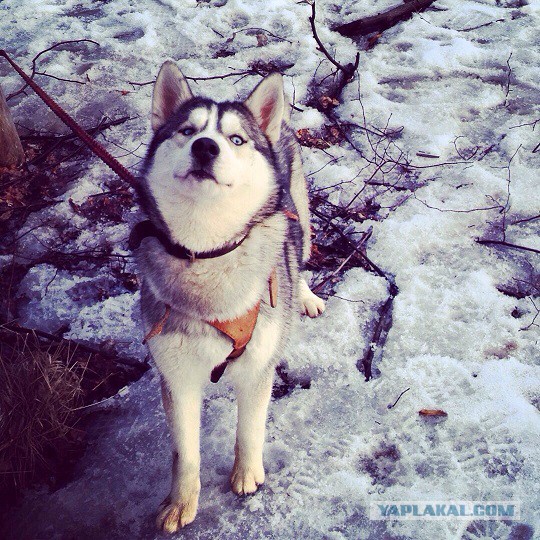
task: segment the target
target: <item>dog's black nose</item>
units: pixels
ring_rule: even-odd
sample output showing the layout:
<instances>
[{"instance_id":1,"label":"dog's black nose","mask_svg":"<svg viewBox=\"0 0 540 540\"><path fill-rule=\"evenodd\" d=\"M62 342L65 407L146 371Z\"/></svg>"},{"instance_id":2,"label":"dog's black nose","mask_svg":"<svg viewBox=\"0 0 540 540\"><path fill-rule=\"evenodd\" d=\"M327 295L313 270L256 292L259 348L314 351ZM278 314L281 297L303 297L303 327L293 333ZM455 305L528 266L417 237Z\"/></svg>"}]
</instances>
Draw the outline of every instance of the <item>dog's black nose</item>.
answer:
<instances>
[{"instance_id":1,"label":"dog's black nose","mask_svg":"<svg viewBox=\"0 0 540 540\"><path fill-rule=\"evenodd\" d=\"M210 162L213 160L219 155L220 151L218 144L212 139L207 137L203 137L194 141L191 148L192 155L200 162L198 163L205 164Z\"/></svg>"}]
</instances>

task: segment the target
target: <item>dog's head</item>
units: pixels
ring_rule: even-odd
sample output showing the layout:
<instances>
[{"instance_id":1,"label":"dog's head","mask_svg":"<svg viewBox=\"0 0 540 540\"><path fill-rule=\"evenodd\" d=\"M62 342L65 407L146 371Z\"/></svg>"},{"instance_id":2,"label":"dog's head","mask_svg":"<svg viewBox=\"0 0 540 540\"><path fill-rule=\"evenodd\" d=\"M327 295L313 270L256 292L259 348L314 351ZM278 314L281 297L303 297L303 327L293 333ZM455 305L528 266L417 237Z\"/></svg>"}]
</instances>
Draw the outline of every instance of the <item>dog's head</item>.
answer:
<instances>
[{"instance_id":1,"label":"dog's head","mask_svg":"<svg viewBox=\"0 0 540 540\"><path fill-rule=\"evenodd\" d=\"M161 68L154 89L152 104L152 127L154 134L145 162L145 189L172 235L178 242L190 243L182 229L188 219L194 222L217 218L224 230L231 234L254 215L279 189L272 147L279 141L284 113L283 83L280 75L274 74L264 79L244 102L230 102L220 103L193 95L185 78L173 62L167 61Z\"/></svg>"}]
</instances>

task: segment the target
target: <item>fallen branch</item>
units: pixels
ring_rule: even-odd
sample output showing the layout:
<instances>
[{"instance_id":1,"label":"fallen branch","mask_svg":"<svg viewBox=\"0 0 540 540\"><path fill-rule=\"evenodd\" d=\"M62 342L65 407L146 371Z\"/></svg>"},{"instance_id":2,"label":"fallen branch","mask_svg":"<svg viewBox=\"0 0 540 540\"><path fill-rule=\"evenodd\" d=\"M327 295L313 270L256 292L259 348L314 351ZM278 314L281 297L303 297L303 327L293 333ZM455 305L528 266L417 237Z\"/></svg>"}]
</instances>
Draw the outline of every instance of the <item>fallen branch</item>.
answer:
<instances>
[{"instance_id":1,"label":"fallen branch","mask_svg":"<svg viewBox=\"0 0 540 540\"><path fill-rule=\"evenodd\" d=\"M244 71L239 71L227 73L222 75L218 75L206 77L190 77L186 76L185 79L193 81L204 81L215 80L219 79L222 80L226 78L235 76L256 75L257 73L253 70L246 70ZM156 83L156 79L151 79L153 80L142 82L126 81L133 86L143 86L152 85Z\"/></svg>"},{"instance_id":2,"label":"fallen branch","mask_svg":"<svg viewBox=\"0 0 540 540\"><path fill-rule=\"evenodd\" d=\"M337 269L325 278L319 283L312 287L312 292L316 293L329 281L342 270L355 254L360 253L360 249L369 239L371 237L373 228L371 226L364 234L353 250L342 262Z\"/></svg>"},{"instance_id":3,"label":"fallen branch","mask_svg":"<svg viewBox=\"0 0 540 540\"><path fill-rule=\"evenodd\" d=\"M392 277L384 272L374 263L369 259L365 253L359 251L359 254L378 276L385 278L389 285L389 296L385 302L379 310L379 318L377 322L367 349L363 357L357 361L357 368L364 373L366 383L372 378L372 363L376 352L378 351L382 354L392 322L393 302L400 290Z\"/></svg>"},{"instance_id":4,"label":"fallen branch","mask_svg":"<svg viewBox=\"0 0 540 540\"><path fill-rule=\"evenodd\" d=\"M540 254L540 250L532 248L525 246L509 243L505 241L501 241L485 239L477 239L476 242L483 245L500 245L511 248L523 250L535 253Z\"/></svg>"},{"instance_id":5,"label":"fallen branch","mask_svg":"<svg viewBox=\"0 0 540 540\"><path fill-rule=\"evenodd\" d=\"M383 277L389 281L390 286L389 297L379 310L379 318L377 322L370 342L366 352L362 358L357 361L357 368L364 373L366 383L372 378L372 364L376 351L382 351L386 342L387 336L392 323L392 311L394 298L398 294L399 290L395 284L383 273Z\"/></svg>"},{"instance_id":6,"label":"fallen branch","mask_svg":"<svg viewBox=\"0 0 540 540\"><path fill-rule=\"evenodd\" d=\"M501 212L504 208L500 204L496 204L492 206L474 208L470 209L449 209L441 208L429 205L428 203L421 199L416 196L416 194L413 194L413 197L419 202L428 208L441 212L460 213L469 213L499 209Z\"/></svg>"},{"instance_id":7,"label":"fallen branch","mask_svg":"<svg viewBox=\"0 0 540 540\"><path fill-rule=\"evenodd\" d=\"M532 126L532 128L533 132L536 126L540 121L540 118L531 122L523 123L518 125L510 126L509 129L516 129L516 128Z\"/></svg>"},{"instance_id":8,"label":"fallen branch","mask_svg":"<svg viewBox=\"0 0 540 540\"><path fill-rule=\"evenodd\" d=\"M42 161L54 151L63 143L68 142L74 139L78 139L78 136L73 133L69 134L63 135L34 135L36 134L21 137L22 140L36 141L38 142L43 140L52 142L43 151L43 152L32 159L29 163L31 165L35 165ZM131 118L127 116L107 122L101 122L97 125L91 128L85 130L89 135L93 136L111 127L123 124L125 122L131 119ZM72 155L66 157L61 161L64 161L72 158L74 154L78 153L82 147L81 145Z\"/></svg>"},{"instance_id":9,"label":"fallen branch","mask_svg":"<svg viewBox=\"0 0 540 540\"><path fill-rule=\"evenodd\" d=\"M58 135L52 134L40 134L35 131L32 134L20 136L21 140L35 141L48 140L56 142L63 142L78 138L75 134ZM96 126L88 128L82 128L92 135L96 134L111 127L120 125L133 118L125 116L120 118L104 122L100 121Z\"/></svg>"},{"instance_id":10,"label":"fallen branch","mask_svg":"<svg viewBox=\"0 0 540 540\"><path fill-rule=\"evenodd\" d=\"M86 352L93 354L97 354L119 364L146 371L148 367L146 363L136 361L125 358L121 358L115 355L113 356L104 352L98 348L91 347L78 342L73 342L56 335L45 332L40 330L27 328L14 323L7 323L0 325L0 327L19 334L32 334L55 343L68 342L73 343L78 348Z\"/></svg>"},{"instance_id":11,"label":"fallen branch","mask_svg":"<svg viewBox=\"0 0 540 540\"><path fill-rule=\"evenodd\" d=\"M329 61L334 65L341 74L341 78L335 89L331 97L336 98L340 95L343 89L346 85L353 77L358 67L360 56L357 52L354 64L350 63L344 66L335 60L329 53L319 37L315 26L316 8L316 4L314 0L311 5L312 13L309 19L313 36L318 46L317 49L324 54Z\"/></svg>"},{"instance_id":12,"label":"fallen branch","mask_svg":"<svg viewBox=\"0 0 540 540\"><path fill-rule=\"evenodd\" d=\"M399 159L393 159L389 156L385 156L388 163L392 163L403 168L410 171L437 168L447 166L468 165L482 160L495 149L495 145L489 146L480 153L476 152L473 156L465 160L448 161L435 163L427 165L421 165L413 163L405 153L392 139L398 137L403 129L403 126L396 130L376 132L374 127L373 129L368 128L364 118L364 125L349 122L341 122L329 108L322 111L339 131L342 136L350 145L363 159L367 159L366 155L362 151L353 141L348 134L348 130L353 131L358 130L364 132L369 142L369 136L373 135L383 139L390 139L391 146L399 153ZM372 148L376 157L381 157L378 156L375 148Z\"/></svg>"},{"instance_id":13,"label":"fallen branch","mask_svg":"<svg viewBox=\"0 0 540 540\"><path fill-rule=\"evenodd\" d=\"M389 296L383 305L379 310L379 318L377 322L371 339L368 347L363 357L357 361L356 365L359 371L363 372L366 382L372 378L372 364L376 351L382 352L386 342L389 330L392 324L393 301L399 292L399 290L392 276L388 275L371 260L364 251L358 250L354 252L364 261L368 269L386 280L389 285ZM341 230L338 226L329 221L328 223L341 237L345 239L355 248L353 243Z\"/></svg>"},{"instance_id":14,"label":"fallen branch","mask_svg":"<svg viewBox=\"0 0 540 540\"><path fill-rule=\"evenodd\" d=\"M413 13L422 11L429 7L435 0L409 0L409 1L381 13L335 27L333 30L347 37L353 37L375 33L379 33L409 18Z\"/></svg>"},{"instance_id":15,"label":"fallen branch","mask_svg":"<svg viewBox=\"0 0 540 540\"><path fill-rule=\"evenodd\" d=\"M393 277L387 274L372 261L361 248L363 244L362 239L358 245L357 245L343 232L341 228L325 216L313 208L312 212L323 220L344 240L353 248L353 253L359 257L364 263L366 268L386 280L389 285L389 296L383 305L379 310L379 317L367 349L363 357L357 361L356 365L359 371L364 374L366 383L372 378L372 364L376 351L382 352L385 345L389 330L392 324L393 301L399 292L399 289L395 283Z\"/></svg>"}]
</instances>

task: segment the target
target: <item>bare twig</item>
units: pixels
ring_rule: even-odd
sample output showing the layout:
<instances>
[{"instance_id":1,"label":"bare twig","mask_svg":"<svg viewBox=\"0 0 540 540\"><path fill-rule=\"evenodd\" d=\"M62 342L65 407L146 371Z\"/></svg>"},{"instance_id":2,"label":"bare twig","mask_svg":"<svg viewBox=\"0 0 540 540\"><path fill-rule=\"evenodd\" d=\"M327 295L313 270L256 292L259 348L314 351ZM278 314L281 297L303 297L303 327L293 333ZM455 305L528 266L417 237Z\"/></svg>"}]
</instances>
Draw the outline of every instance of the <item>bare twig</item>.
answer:
<instances>
[{"instance_id":1,"label":"bare twig","mask_svg":"<svg viewBox=\"0 0 540 540\"><path fill-rule=\"evenodd\" d=\"M462 29L458 29L455 31L463 32L467 32L476 30L485 27L487 27L496 23L505 21L505 19L498 19L493 21L479 25Z\"/></svg>"},{"instance_id":2,"label":"bare twig","mask_svg":"<svg viewBox=\"0 0 540 540\"><path fill-rule=\"evenodd\" d=\"M513 129L523 127L532 126L532 130L534 131L536 126L540 121L540 118L533 121L513 126L510 126L509 129Z\"/></svg>"},{"instance_id":3,"label":"bare twig","mask_svg":"<svg viewBox=\"0 0 540 540\"><path fill-rule=\"evenodd\" d=\"M45 72L36 71L34 75L39 75L48 77L59 81L78 84L82 85L86 84L86 81L82 81L78 80L64 78L49 74Z\"/></svg>"},{"instance_id":4,"label":"bare twig","mask_svg":"<svg viewBox=\"0 0 540 540\"><path fill-rule=\"evenodd\" d=\"M202 81L221 80L231 77L242 77L253 75L266 75L255 66L247 70L237 71L233 71L229 73L218 75L203 77L195 77L185 76L185 79L196 82ZM144 82L126 81L133 86L143 86L152 85L155 83L156 79ZM286 64L279 68L281 73L294 66L294 64Z\"/></svg>"},{"instance_id":5,"label":"bare twig","mask_svg":"<svg viewBox=\"0 0 540 540\"><path fill-rule=\"evenodd\" d=\"M353 250L342 262L337 269L336 269L319 283L312 288L312 292L316 293L331 279L341 271L344 267L351 259L355 254L359 253L359 251L365 244L368 241L372 234L373 228L371 227L366 231L365 231L361 239L357 243Z\"/></svg>"},{"instance_id":6,"label":"bare twig","mask_svg":"<svg viewBox=\"0 0 540 540\"><path fill-rule=\"evenodd\" d=\"M461 213L470 213L483 211L487 211L495 209L501 210L503 208L501 204L497 204L492 206L475 208L469 209L447 209L435 207L430 205L426 202L415 195L417 194L413 194L413 196L417 201L421 203L425 206L430 209L436 210L440 212Z\"/></svg>"},{"instance_id":7,"label":"bare twig","mask_svg":"<svg viewBox=\"0 0 540 540\"><path fill-rule=\"evenodd\" d=\"M510 65L510 60L513 54L513 52L511 52L506 62L508 69L506 85L505 98L505 103L504 101L505 107L508 103L508 97L510 90L510 82L512 71L512 69Z\"/></svg>"},{"instance_id":8,"label":"bare twig","mask_svg":"<svg viewBox=\"0 0 540 540\"><path fill-rule=\"evenodd\" d=\"M534 301L533 297L529 297L529 299L533 305L536 311L536 313L533 318L530 324L525 327L519 329L523 331L529 330L533 325L535 326L539 326L535 322L538 317L540 314L540 310L539 308Z\"/></svg>"},{"instance_id":9,"label":"bare twig","mask_svg":"<svg viewBox=\"0 0 540 540\"><path fill-rule=\"evenodd\" d=\"M499 245L515 249L518 249L540 254L540 250L532 248L525 246L514 244L504 241L485 239L477 239L476 242L483 245Z\"/></svg>"},{"instance_id":10,"label":"bare twig","mask_svg":"<svg viewBox=\"0 0 540 540\"><path fill-rule=\"evenodd\" d=\"M99 42L89 39L80 39L76 40L69 40L63 41L56 43L50 47L39 52L32 60L32 69L30 77L32 80L36 74L43 75L56 79L57 77L41 72L37 72L37 60L43 55L48 52L55 49L60 46L70 44L81 43L86 42L94 44L100 46ZM28 86L28 83L25 83L21 88L14 92L8 95L6 99L8 100L24 92ZM81 84L85 84L80 81L66 80L66 82L73 82Z\"/></svg>"},{"instance_id":11,"label":"bare twig","mask_svg":"<svg viewBox=\"0 0 540 540\"><path fill-rule=\"evenodd\" d=\"M511 223L513 225L514 225L531 221L535 220L540 218L540 214L530 217L516 220Z\"/></svg>"},{"instance_id":12,"label":"bare twig","mask_svg":"<svg viewBox=\"0 0 540 540\"><path fill-rule=\"evenodd\" d=\"M24 140L40 141L44 139L52 141L52 144L47 147L43 152L31 160L29 164L34 165L42 161L61 144L77 138L79 137L73 133L65 135L32 135L21 137ZM124 117L122 118L106 122L102 121L94 127L86 130L92 137L108 128L119 125L131 119L128 117ZM80 151L82 147L80 146L74 153L66 157L62 161L68 160Z\"/></svg>"},{"instance_id":13,"label":"bare twig","mask_svg":"<svg viewBox=\"0 0 540 540\"><path fill-rule=\"evenodd\" d=\"M411 162L410 160L394 141L391 141L391 147L399 154L399 159L387 155L386 158L387 163L392 163L405 169L410 170L419 170L435 168L447 166L468 165L474 162L480 161L494 149L494 144L480 152L482 153L475 152L474 156L465 160L448 161L435 163L427 165L421 165ZM400 132L403 128L396 131L383 132L377 132L375 128L369 128L364 117L364 126L350 122L342 123L330 110L323 111L339 130L342 136L361 157L369 161L365 154L351 139L347 132L347 128L352 131L359 130L364 132L370 144L370 136L374 136L385 139L391 139ZM376 148L372 144L372 148L375 152ZM382 157L376 153L376 158ZM375 161L370 162L375 164Z\"/></svg>"},{"instance_id":14,"label":"bare twig","mask_svg":"<svg viewBox=\"0 0 540 540\"><path fill-rule=\"evenodd\" d=\"M287 39L280 36L274 34L268 30L263 28L255 27L247 27L233 32L232 36L226 42L232 42L235 38L237 34L241 32L245 32L254 31L263 32L276 39L280 41L288 42L288 43L292 44L293 42Z\"/></svg>"},{"instance_id":15,"label":"bare twig","mask_svg":"<svg viewBox=\"0 0 540 540\"><path fill-rule=\"evenodd\" d=\"M410 387L400 393L400 394L393 404L389 404L386 408L391 409L395 407L401 398L406 392L410 390Z\"/></svg>"},{"instance_id":16,"label":"bare twig","mask_svg":"<svg viewBox=\"0 0 540 540\"><path fill-rule=\"evenodd\" d=\"M205 77L192 77L186 76L185 79L193 81L205 81L221 79L221 80L230 77L250 75L256 75L257 73L253 70L249 69L251 70L237 71L220 75ZM144 82L126 81L133 86L142 86L153 85L157 79L155 79L148 81Z\"/></svg>"}]
</instances>

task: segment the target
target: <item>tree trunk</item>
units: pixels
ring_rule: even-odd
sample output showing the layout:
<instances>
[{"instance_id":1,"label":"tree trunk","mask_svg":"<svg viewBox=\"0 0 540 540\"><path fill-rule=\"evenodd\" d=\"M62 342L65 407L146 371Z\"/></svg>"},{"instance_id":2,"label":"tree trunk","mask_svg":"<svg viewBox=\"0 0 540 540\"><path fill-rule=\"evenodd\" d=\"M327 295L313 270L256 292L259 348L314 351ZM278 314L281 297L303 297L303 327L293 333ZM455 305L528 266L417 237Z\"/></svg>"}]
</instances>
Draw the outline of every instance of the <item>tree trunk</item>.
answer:
<instances>
[{"instance_id":1,"label":"tree trunk","mask_svg":"<svg viewBox=\"0 0 540 540\"><path fill-rule=\"evenodd\" d=\"M17 132L9 109L7 104L1 86L0 89L0 166L6 167L17 166L23 163L25 158L23 149Z\"/></svg>"}]
</instances>

